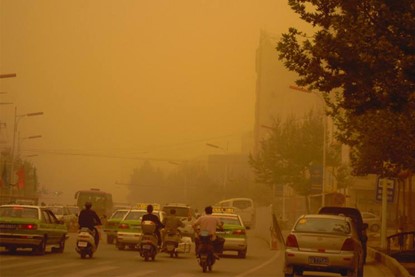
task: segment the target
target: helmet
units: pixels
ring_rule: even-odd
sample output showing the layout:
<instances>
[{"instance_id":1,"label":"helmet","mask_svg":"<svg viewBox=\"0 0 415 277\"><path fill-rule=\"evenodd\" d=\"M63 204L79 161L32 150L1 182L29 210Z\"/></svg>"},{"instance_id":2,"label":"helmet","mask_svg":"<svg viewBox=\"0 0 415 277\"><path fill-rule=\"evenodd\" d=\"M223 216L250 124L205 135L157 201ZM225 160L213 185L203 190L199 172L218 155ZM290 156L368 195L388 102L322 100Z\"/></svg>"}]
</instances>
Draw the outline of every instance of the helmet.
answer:
<instances>
[{"instance_id":1,"label":"helmet","mask_svg":"<svg viewBox=\"0 0 415 277\"><path fill-rule=\"evenodd\" d=\"M85 208L90 209L92 207L92 203L90 202L86 202L85 204Z\"/></svg>"}]
</instances>

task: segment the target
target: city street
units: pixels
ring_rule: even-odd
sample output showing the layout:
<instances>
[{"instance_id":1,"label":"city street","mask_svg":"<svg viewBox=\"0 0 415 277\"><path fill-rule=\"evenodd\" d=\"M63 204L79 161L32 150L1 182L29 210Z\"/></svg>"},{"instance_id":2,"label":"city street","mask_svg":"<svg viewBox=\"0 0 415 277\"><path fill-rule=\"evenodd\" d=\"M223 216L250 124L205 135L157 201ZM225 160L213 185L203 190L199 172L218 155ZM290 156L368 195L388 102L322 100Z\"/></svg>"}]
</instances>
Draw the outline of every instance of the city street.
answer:
<instances>
[{"instance_id":1,"label":"city street","mask_svg":"<svg viewBox=\"0 0 415 277\"><path fill-rule=\"evenodd\" d=\"M113 245L106 244L104 239L92 259L81 259L74 249L76 234L71 233L63 254L47 252L45 256L34 256L28 251L19 251L15 254L11 254L2 249L0 253L0 277L19 276L29 276L33 277L42 276L122 276L126 277L135 276L199 276L203 274L212 274L216 276L284 276L282 272L283 256L283 250L270 250L267 242L256 235L254 229L249 232L249 247L246 259L237 258L234 252L227 253L214 265L212 273L203 273L194 256L194 249L189 253L180 255L176 258L170 258L166 253L159 253L154 261L145 262L139 255L137 251L128 250L120 251ZM369 260L365 268L364 276L370 277L387 276L393 276L391 272L382 265ZM317 275L304 273L308 276L341 276L334 274Z\"/></svg>"}]
</instances>

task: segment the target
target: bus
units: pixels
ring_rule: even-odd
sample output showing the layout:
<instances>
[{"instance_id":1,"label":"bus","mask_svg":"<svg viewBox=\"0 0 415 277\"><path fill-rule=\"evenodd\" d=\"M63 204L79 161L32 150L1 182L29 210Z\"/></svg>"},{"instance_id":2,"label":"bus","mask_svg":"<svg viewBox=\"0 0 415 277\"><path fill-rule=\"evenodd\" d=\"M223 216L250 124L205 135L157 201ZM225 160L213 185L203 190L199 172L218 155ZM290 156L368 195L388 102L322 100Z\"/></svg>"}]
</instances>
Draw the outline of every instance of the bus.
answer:
<instances>
[{"instance_id":1,"label":"bus","mask_svg":"<svg viewBox=\"0 0 415 277\"><path fill-rule=\"evenodd\" d=\"M244 224L247 229L254 227L255 223L255 209L254 202L252 199L248 198L233 198L229 199L223 200L216 204L215 203L215 207L223 208L232 208L235 214L238 214L241 218Z\"/></svg>"},{"instance_id":2,"label":"bus","mask_svg":"<svg viewBox=\"0 0 415 277\"><path fill-rule=\"evenodd\" d=\"M76 203L81 211L84 207L86 202L92 202L92 209L96 211L96 212L100 218L108 218L113 211L113 202L111 193L105 192L95 188L91 188L90 190L81 190L76 192L75 195Z\"/></svg>"}]
</instances>

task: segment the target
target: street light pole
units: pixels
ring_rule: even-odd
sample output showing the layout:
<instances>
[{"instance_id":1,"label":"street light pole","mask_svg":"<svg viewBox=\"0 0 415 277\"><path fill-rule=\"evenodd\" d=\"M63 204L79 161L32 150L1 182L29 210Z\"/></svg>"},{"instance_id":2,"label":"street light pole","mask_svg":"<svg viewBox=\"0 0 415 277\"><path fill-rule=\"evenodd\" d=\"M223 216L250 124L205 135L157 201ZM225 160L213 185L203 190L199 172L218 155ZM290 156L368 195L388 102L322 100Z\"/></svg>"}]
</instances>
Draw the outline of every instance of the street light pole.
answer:
<instances>
[{"instance_id":1,"label":"street light pole","mask_svg":"<svg viewBox=\"0 0 415 277\"><path fill-rule=\"evenodd\" d=\"M11 158L10 179L9 183L12 185L14 184L14 173L13 175L15 158L16 146L16 135L18 132L18 125L20 121L21 118L28 116L32 116L43 115L43 112L38 112L23 114L21 115L17 115L17 107L15 107L14 127L13 136L13 140L11 154Z\"/></svg>"},{"instance_id":2,"label":"street light pole","mask_svg":"<svg viewBox=\"0 0 415 277\"><path fill-rule=\"evenodd\" d=\"M18 132L18 137L17 154L18 158L21 154L21 148L22 140L29 139L43 138L42 137L42 135L34 135L26 137L20 137L20 132Z\"/></svg>"},{"instance_id":3,"label":"street light pole","mask_svg":"<svg viewBox=\"0 0 415 277\"><path fill-rule=\"evenodd\" d=\"M225 200L226 196L226 193L228 177L229 171L227 159L228 149L229 148L228 143L226 148L224 148L214 144L206 143L207 146L215 148L220 149L223 151L224 151L224 157L225 169L223 181L223 188L222 186L223 192L223 197Z\"/></svg>"},{"instance_id":4,"label":"street light pole","mask_svg":"<svg viewBox=\"0 0 415 277\"><path fill-rule=\"evenodd\" d=\"M326 182L326 151L327 137L326 139L327 133L327 122L326 107L326 103L322 96L321 95L316 93L317 92L310 91L306 89L299 87L290 85L289 88L295 90L296 90L307 93L312 93L318 97L318 98L321 102L323 106L323 136L323 159L322 164L323 162L322 179L322 206L325 206L325 202Z\"/></svg>"}]
</instances>

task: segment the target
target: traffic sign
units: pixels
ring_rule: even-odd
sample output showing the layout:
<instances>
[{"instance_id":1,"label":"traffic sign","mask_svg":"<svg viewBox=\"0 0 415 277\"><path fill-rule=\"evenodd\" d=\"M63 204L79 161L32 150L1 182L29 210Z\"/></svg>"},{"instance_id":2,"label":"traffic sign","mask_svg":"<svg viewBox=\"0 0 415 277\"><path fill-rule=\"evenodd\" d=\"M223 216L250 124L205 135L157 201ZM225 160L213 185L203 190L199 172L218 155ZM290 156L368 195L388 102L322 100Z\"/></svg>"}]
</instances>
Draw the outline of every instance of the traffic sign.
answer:
<instances>
[{"instance_id":1,"label":"traffic sign","mask_svg":"<svg viewBox=\"0 0 415 277\"><path fill-rule=\"evenodd\" d=\"M387 198L388 202L392 202L394 201L395 187L395 181L392 179L386 179L378 178L376 186L376 200L382 200L382 196L383 184L386 184L387 190Z\"/></svg>"}]
</instances>

